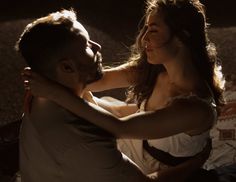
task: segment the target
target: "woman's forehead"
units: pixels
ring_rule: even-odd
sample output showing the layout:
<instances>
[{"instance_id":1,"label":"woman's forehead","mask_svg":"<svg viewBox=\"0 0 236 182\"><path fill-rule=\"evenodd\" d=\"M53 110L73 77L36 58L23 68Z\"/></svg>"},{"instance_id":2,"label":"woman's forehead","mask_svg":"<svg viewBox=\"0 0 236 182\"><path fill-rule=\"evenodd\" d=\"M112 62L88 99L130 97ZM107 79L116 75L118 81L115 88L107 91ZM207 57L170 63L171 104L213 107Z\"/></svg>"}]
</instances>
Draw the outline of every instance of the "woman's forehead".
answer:
<instances>
[{"instance_id":1,"label":"woman's forehead","mask_svg":"<svg viewBox=\"0 0 236 182\"><path fill-rule=\"evenodd\" d=\"M160 10L156 9L154 9L154 10L150 12L151 13L147 16L146 23L148 25L153 24L157 24L157 25L161 23L159 22L163 22L163 14Z\"/></svg>"}]
</instances>

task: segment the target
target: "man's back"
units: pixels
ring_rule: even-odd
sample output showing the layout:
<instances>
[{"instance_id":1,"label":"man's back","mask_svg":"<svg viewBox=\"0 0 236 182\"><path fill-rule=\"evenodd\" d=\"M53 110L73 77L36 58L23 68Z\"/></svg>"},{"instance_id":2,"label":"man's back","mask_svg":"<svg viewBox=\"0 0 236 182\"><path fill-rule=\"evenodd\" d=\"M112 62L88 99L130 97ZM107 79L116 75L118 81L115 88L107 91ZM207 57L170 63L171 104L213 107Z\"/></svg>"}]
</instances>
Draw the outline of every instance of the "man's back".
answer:
<instances>
[{"instance_id":1,"label":"man's back","mask_svg":"<svg viewBox=\"0 0 236 182\"><path fill-rule=\"evenodd\" d=\"M110 134L82 119L77 117L53 103L43 99L33 99L32 108L30 114L26 114L23 120L20 137L20 165L22 176L22 182L78 182L102 182L143 181L145 178L138 169L127 160L123 158L121 153L117 150L115 140Z\"/></svg>"}]
</instances>

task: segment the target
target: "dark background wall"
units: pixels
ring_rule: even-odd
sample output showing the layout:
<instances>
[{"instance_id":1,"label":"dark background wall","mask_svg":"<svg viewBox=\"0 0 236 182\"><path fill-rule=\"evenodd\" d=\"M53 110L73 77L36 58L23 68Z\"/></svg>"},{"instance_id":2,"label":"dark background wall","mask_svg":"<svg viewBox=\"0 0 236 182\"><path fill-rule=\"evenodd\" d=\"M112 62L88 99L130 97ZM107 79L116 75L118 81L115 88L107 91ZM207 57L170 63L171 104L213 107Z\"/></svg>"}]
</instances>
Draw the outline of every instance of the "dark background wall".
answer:
<instances>
[{"instance_id":1,"label":"dark background wall","mask_svg":"<svg viewBox=\"0 0 236 182\"><path fill-rule=\"evenodd\" d=\"M49 12L57 10L61 8L66 8L73 7L78 10L82 13L90 11L94 15L87 15L93 20L102 17L110 21L113 19L117 20L120 22L124 19L137 21L141 17L144 5L145 0L82 0L0 0L0 21L3 20L15 19L33 17L38 17L44 15ZM206 7L209 20L216 26L231 26L232 24L236 24L235 20L236 14L235 10L236 0L200 0Z\"/></svg>"},{"instance_id":2,"label":"dark background wall","mask_svg":"<svg viewBox=\"0 0 236 182\"><path fill-rule=\"evenodd\" d=\"M129 36L133 37L134 32L136 32L136 28L141 17L143 13L144 5L145 0L0 0L0 21L6 21L18 19L35 18L46 15L48 13L64 8L69 8L71 7L78 11L79 17L83 20L94 25L98 28L103 30L107 33L112 32L116 32L116 38L126 39L130 37ZM213 27L227 27L231 26L236 25L236 13L235 9L236 1L234 0L202 0L201 2L205 4L206 6L208 20Z\"/></svg>"}]
</instances>

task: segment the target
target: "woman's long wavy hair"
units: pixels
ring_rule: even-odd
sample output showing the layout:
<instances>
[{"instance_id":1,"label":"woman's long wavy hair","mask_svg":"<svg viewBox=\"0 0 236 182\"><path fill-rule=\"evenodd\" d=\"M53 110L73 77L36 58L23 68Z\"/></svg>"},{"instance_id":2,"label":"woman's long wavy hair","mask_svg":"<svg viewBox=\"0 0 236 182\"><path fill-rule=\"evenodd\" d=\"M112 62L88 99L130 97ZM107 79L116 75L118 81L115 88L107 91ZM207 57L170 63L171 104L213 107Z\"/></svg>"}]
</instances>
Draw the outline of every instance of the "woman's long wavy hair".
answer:
<instances>
[{"instance_id":1,"label":"woman's long wavy hair","mask_svg":"<svg viewBox=\"0 0 236 182\"><path fill-rule=\"evenodd\" d=\"M198 0L147 0L146 12L144 18L145 23L147 18L153 10L160 9L164 16L164 20L173 35L177 37L186 47L188 47L192 56L193 63L202 77L207 83L212 91L215 100L217 105L221 105L223 103L222 94L224 83L221 71L221 67L218 60L216 50L214 44L209 41L208 34L208 26L206 22L204 7ZM153 90L158 74L166 70L163 65L153 65L148 63L146 55L141 40L147 29L145 25L141 29L131 50L131 55L128 61L130 68L136 72L135 76L134 85L129 88L127 94L127 101L135 101L140 106L142 101L149 98Z\"/></svg>"}]
</instances>

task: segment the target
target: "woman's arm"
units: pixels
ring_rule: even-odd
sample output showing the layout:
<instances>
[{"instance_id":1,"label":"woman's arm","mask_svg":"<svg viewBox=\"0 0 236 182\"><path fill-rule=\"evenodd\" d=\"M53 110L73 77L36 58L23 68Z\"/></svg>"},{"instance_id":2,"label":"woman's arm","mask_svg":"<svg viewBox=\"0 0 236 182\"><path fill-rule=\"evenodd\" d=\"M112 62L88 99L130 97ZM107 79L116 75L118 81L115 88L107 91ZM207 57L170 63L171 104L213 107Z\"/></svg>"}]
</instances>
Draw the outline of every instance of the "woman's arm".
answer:
<instances>
[{"instance_id":1,"label":"woman's arm","mask_svg":"<svg viewBox=\"0 0 236 182\"><path fill-rule=\"evenodd\" d=\"M93 95L90 91L86 91L82 94L82 98L88 102L95 104L106 110L111 113L115 116L119 118L120 118L133 114L137 112L138 108L136 104L130 104L112 97L107 96L105 97L100 98L93 96Z\"/></svg>"},{"instance_id":2,"label":"woman's arm","mask_svg":"<svg viewBox=\"0 0 236 182\"><path fill-rule=\"evenodd\" d=\"M106 69L105 69L103 73L104 73L103 77L101 79L86 86L85 90L89 91L96 92L113 89L118 88L122 88L127 87L131 85L134 79L133 77L134 77L133 69L128 66L128 63L127 63L120 66L114 68Z\"/></svg>"},{"instance_id":3,"label":"woman's arm","mask_svg":"<svg viewBox=\"0 0 236 182\"><path fill-rule=\"evenodd\" d=\"M129 115L133 114L137 112L138 108L136 104L130 104L113 98L113 99L102 97L104 98L98 98L93 96L93 99L96 101L97 105L110 112L115 116L119 118L125 117Z\"/></svg>"}]
</instances>

